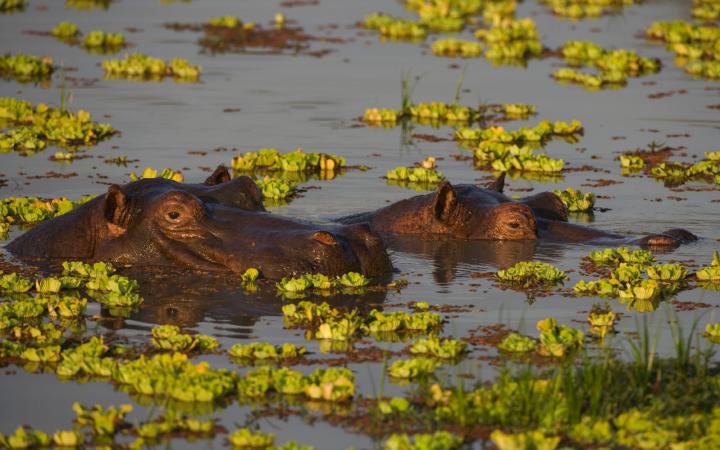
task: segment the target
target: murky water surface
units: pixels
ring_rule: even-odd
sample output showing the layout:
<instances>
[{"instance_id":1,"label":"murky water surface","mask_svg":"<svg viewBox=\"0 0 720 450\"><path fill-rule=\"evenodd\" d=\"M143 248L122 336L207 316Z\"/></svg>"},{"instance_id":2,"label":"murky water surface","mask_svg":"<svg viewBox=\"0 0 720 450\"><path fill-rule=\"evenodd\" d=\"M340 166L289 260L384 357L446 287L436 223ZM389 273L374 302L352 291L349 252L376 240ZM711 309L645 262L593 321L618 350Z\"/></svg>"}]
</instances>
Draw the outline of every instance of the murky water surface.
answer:
<instances>
[{"instance_id":1,"label":"murky water surface","mask_svg":"<svg viewBox=\"0 0 720 450\"><path fill-rule=\"evenodd\" d=\"M433 154L446 177L454 183L471 183L488 174L473 169L471 162L454 160L450 155L464 152L451 141L431 143L411 137L419 133L447 137L452 129L419 126L409 131L358 126L356 119L368 107L400 107L400 73L406 69L421 77L413 99L452 101L461 65L467 64L462 100L464 104L522 102L538 105L539 115L526 122L509 123L509 129L545 120L582 120L586 133L579 143L550 142L546 151L574 168L589 164L602 172L570 172L557 182L510 180L508 193L514 195L574 186L600 194L597 206L609 209L595 214L592 225L610 231L641 234L683 226L703 239L657 258L661 261L680 261L699 266L709 263L712 251L720 248L720 195L719 190L674 192L649 177L621 177L617 153L656 142L686 149L686 161L702 157L705 150L719 150L720 116L706 105L720 103L719 85L690 78L674 65L670 52L641 38L641 31L655 19L690 18L688 3L668 0L652 1L625 9L623 14L572 23L552 16L533 0L519 4L517 17L533 17L548 47L557 48L566 40L592 40L603 46L630 48L663 61L662 72L642 79L631 79L625 89L591 92L549 78L560 59L531 60L526 68L493 66L483 59L462 61L433 57L426 45L383 42L353 25L374 11L408 15L396 1L321 0L318 5L282 9L278 1L201 0L164 4L157 0L119 0L107 10L67 10L61 1L30 0L30 7L23 13L0 16L0 50L49 55L69 69L68 76L88 83L67 82L73 109L85 109L123 133L86 151L90 157L66 165L47 160L53 149L31 156L0 154L1 196L76 197L104 192L108 183L128 182L130 173L148 166L181 169L187 181L201 182L217 164L228 164L235 153L270 146L286 151L297 148L339 154L351 164L367 164L371 171L352 171L332 181L310 181L314 187L286 206L271 208L274 213L320 221L375 208L415 194L410 190L388 186L380 177L396 165L409 165ZM481 326L499 323L533 334L535 321L550 316L582 328L588 310L597 299L555 295L529 300L521 293L498 289L490 280L470 277L472 273L493 271L530 258L551 263L570 272L567 287L579 280L578 264L593 246L541 242L536 244L421 241L397 238L389 241L397 278L411 282L402 292L333 300L339 302L400 304L417 299L445 305L470 305L467 312L449 314L444 335L460 337ZM217 337L224 347L253 340L301 343L321 358L338 356L320 353L317 341L305 341L302 332L284 329L279 315L283 300L270 292L248 293L226 281L216 290L213 281L181 279L142 287L146 305L128 321L93 325L89 332L125 336L133 342L147 342L152 325L172 324ZM71 402L117 404L134 400L106 383L61 382L52 374L33 374L9 366L0 372L0 432L9 432L22 423L49 431L71 426ZM122 31L133 26L137 32L125 33L137 50L161 58L181 57L204 67L200 84L104 80L99 57L51 38L24 34L25 30L48 30L61 20L76 22L82 30ZM167 22L201 22L218 15L232 15L266 24L280 10L312 35L344 38L346 43L311 42L311 50L332 49L325 57L283 54L206 54L196 45L199 33L170 31L162 26ZM277 434L279 443L291 439L325 449L374 446L372 440L322 422L294 418L259 418L261 429ZM720 293L697 289L680 293L676 300L710 305L679 314L685 327L698 317L701 325L717 320ZM47 87L1 81L0 95L58 105L60 93L57 75ZM495 354L492 348L476 347L466 362L439 371L444 380L461 373L490 376L493 370L477 356ZM351 364L361 395L377 396L383 364ZM234 405L211 414L230 430L251 420L251 408ZM223 436L214 443L173 440L172 448L202 448L223 444ZM123 155L139 162L126 168L105 164L103 159ZM664 329L668 311L662 308L644 316ZM635 329L634 313L626 314L619 325L621 332ZM223 356L208 356L213 366L236 367ZM385 382L384 394L403 393L408 388ZM66 178L28 179L51 171L73 176ZM648 94L679 90L687 92L652 100ZM618 182L604 187L582 187L603 178ZM397 350L406 344L364 343ZM144 418L149 410L139 406L131 418ZM669 352L669 336L666 332L660 350ZM613 339L618 346L627 338L623 332Z\"/></svg>"}]
</instances>

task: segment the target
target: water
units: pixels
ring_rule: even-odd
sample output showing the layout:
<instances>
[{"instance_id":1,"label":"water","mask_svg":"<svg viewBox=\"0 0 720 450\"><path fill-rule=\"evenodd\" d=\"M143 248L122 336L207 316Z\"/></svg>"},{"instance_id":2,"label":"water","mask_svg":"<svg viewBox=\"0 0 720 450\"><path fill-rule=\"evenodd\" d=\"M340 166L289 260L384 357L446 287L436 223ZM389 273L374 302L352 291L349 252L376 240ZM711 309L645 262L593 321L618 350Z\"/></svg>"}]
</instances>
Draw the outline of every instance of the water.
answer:
<instances>
[{"instance_id":1,"label":"water","mask_svg":"<svg viewBox=\"0 0 720 450\"><path fill-rule=\"evenodd\" d=\"M368 172L352 171L334 180L309 182L317 187L285 206L271 208L274 213L320 221L379 207L414 194L411 190L388 186L379 178L396 165L409 165L431 155L438 157L440 170L454 183L472 183L486 174L448 156L464 152L451 141L431 143L416 139L408 144L399 127L388 129L358 127L356 119L369 107L400 107L400 75L405 69L420 77L413 99L452 101L460 70L450 64L467 65L462 100L464 104L523 102L537 105L540 114L526 122L508 123L510 129L544 120L582 120L586 133L577 145L554 140L546 147L549 156L564 159L570 168L588 164L605 172L570 172L560 182L510 181L507 193L514 195L573 186L602 195L597 205L610 211L596 213L592 225L608 231L641 234L683 226L703 238L657 259L707 265L714 249L720 249L720 196L717 190L675 193L649 177L621 177L617 153L657 142L686 147L686 161L702 157L705 150L717 150L720 116L705 105L720 103L720 92L712 82L691 79L673 64L672 54L640 37L642 30L654 20L690 19L687 3L664 0L626 8L622 14L574 23L551 16L532 0L519 5L517 17L534 17L547 47L556 48L567 40L591 40L605 47L631 48L663 62L661 73L630 81L625 89L589 93L576 86L558 84L548 76L562 62L558 59L532 60L526 68L494 67L482 58L464 61L432 57L428 45L383 42L352 25L373 11L408 16L398 3L382 1L323 0L319 5L282 9L278 2L222 0L168 3L127 0L112 3L108 11L64 9L62 2L32 0L27 12L0 16L1 51L25 52L50 56L72 70L67 75L93 80L88 86L68 84L72 109L88 109L96 120L109 122L123 134L86 150L91 157L65 165L47 160L53 150L27 157L14 153L0 154L0 173L9 183L0 189L0 196L78 196L103 192L109 183L126 183L130 173L148 166L181 169L187 182L203 181L209 168L229 163L235 153L273 146L285 152L297 148L343 155L350 163L372 166ZM533 334L535 321L550 316L579 328L595 299L555 295L528 300L524 294L498 289L490 280L470 277L472 273L494 271L531 257L571 271L567 287L583 277L576 271L581 258L596 247L554 243L421 242L399 238L389 241L394 265L410 285L400 293L375 294L366 298L333 300L396 304L418 299L446 305L471 305L466 312L449 314L444 334L459 337L480 326L498 323ZM301 332L284 329L279 314L283 301L271 291L248 295L231 281L179 279L143 288L146 306L125 323L91 325L89 332L123 336L136 343L147 342L152 325L170 323L217 337L224 347L249 340L301 343L321 358L338 356L319 353L317 342L305 341ZM132 400L108 384L61 382L52 374L34 374L8 366L0 380L0 432L8 432L23 423L48 431L71 427L71 402L117 404ZM24 30L48 30L61 20L76 22L82 30L122 31L129 26L142 31L125 34L137 51L164 58L181 57L204 68L199 84L180 84L171 81L143 83L102 79L101 57L50 38L23 34ZM247 21L268 23L279 10L313 35L345 38L343 45L312 41L311 50L332 49L325 57L281 54L239 54L213 55L201 52L196 42L199 33L170 31L161 25L167 22L201 22L218 15L235 15ZM262 429L277 434L279 443L292 439L321 448L373 447L371 439L322 422L293 416L287 419L263 418L258 422ZM678 300L711 304L706 308L677 313L686 329L697 317L701 327L716 320L720 293L696 289L678 294ZM60 92L57 74L48 88L7 81L0 83L0 95L59 105ZM361 395L376 396L382 363L351 364ZM447 367L448 378L463 372L487 378L493 369L476 357L496 351L478 347L459 368ZM214 414L229 431L246 422L251 408L235 404ZM223 436L213 442L172 440L173 448L201 448L223 444ZM636 328L632 312L622 319L614 345L623 345L624 332ZM123 155L140 161L126 168L105 164L103 159ZM412 132L448 137L452 129L417 126ZM27 179L51 171L78 174L67 179ZM665 328L666 311L662 308L644 317ZM648 94L682 89L688 93L650 100ZM222 356L208 356L214 366L235 367ZM604 187L582 187L601 178L620 182ZM400 394L408 388L386 383L384 394ZM660 352L671 352L668 331L660 344ZM140 421L149 411L139 406L130 418ZM365 342L397 351L405 345ZM240 112L224 113L225 108L240 108ZM337 30L318 29L336 23Z\"/></svg>"}]
</instances>

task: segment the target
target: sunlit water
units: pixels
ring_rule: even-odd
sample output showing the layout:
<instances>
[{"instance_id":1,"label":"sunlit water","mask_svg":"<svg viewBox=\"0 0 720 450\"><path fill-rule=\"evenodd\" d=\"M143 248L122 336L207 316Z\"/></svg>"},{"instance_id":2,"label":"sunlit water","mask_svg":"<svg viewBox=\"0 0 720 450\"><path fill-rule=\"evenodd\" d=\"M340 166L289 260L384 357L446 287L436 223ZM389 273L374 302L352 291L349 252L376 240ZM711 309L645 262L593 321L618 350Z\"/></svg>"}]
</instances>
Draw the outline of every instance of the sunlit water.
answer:
<instances>
[{"instance_id":1,"label":"sunlit water","mask_svg":"<svg viewBox=\"0 0 720 450\"><path fill-rule=\"evenodd\" d=\"M519 4L517 17L534 17L547 47L557 48L566 40L592 40L605 47L631 48L664 62L660 74L629 80L628 88L590 93L576 86L558 84L548 76L562 62L557 59L531 60L527 68L493 67L482 58L463 61L432 57L427 45L382 42L352 25L374 11L405 15L399 3L384 1L323 0L319 5L282 10L313 35L325 35L318 26L339 24L330 35L351 39L345 44L312 43L313 49L331 48L335 51L324 57L246 54L210 55L199 52L198 33L169 31L161 25L166 22L200 22L219 15L233 15L267 24L280 9L279 2L225 0L162 4L158 1L124 0L113 3L108 11L64 9L61 1L31 0L27 12L0 16L1 50L49 55L69 69L68 76L98 80L85 88L68 83L72 109L88 109L96 120L109 122L123 134L86 151L91 157L65 165L47 160L53 149L27 158L14 153L0 154L0 172L9 184L0 189L1 196L78 196L101 193L109 182L122 183L144 166L181 168L187 181L198 182L207 176L206 168L229 163L234 153L272 146L286 152L297 147L342 155L351 163L372 166L368 172L352 171L332 181L311 181L314 188L285 207L272 208L274 213L323 221L346 214L374 209L415 194L409 190L387 186L380 177L389 169L434 155L449 181L471 183L486 174L448 156L462 151L452 142L407 141L400 128L380 129L357 127L355 119L368 107L399 107L401 71L408 70L421 77L413 99L452 101L460 71L449 64L467 64L462 100L464 104L517 102L536 103L540 114L526 122L509 122L509 129L543 120L582 120L586 133L579 143L550 142L546 151L574 168L588 164L611 173L571 172L560 183L511 180L507 193L522 194L518 189L534 188L534 192L574 186L604 196L597 205L610 211L596 213L592 226L617 232L641 234L676 227L688 228L703 239L657 258L706 265L720 244L720 195L717 190L706 192L673 192L649 177L621 177L617 152L646 146L652 141L686 147L689 161L719 147L720 116L705 105L720 103L720 90L705 89L716 84L690 78L674 65L671 53L639 36L653 20L690 17L686 2L656 1L625 9L624 14L574 23L553 17L533 1ZM554 295L530 301L521 293L500 290L489 280L469 276L533 258L571 271L568 287L581 278L577 271L580 259L596 247L542 242L530 245L444 242L393 239L389 242L397 277L411 282L403 292L372 296L372 302L403 303L417 299L448 305L472 305L468 312L450 314L444 334L460 337L479 326L500 323L533 334L536 320L551 316L580 328L595 299ZM213 292L174 282L154 290L143 287L147 305L131 319L113 330L91 323L89 333L115 333L145 343L154 324L172 323L219 338L224 347L248 340L301 343L317 354L317 342L306 342L302 332L284 329L279 315L283 300L271 294L245 294L238 285ZM71 426L71 402L118 404L131 399L105 383L62 383L52 374L32 374L8 366L0 377L0 431L7 432L24 423L48 431ZM82 30L122 31L131 26L142 31L125 34L136 50L162 58L182 57L204 68L200 84L178 84L171 81L143 83L102 79L101 59L51 38L22 34L26 30L49 30L62 19L78 23ZM372 447L372 440L317 421L313 425L297 417L288 420L260 419L261 429L277 434L279 443L292 439L321 448ZM684 327L716 321L720 292L696 290L679 293L680 301L704 302L713 306L679 314ZM60 93L57 75L49 88L2 81L0 95L58 105ZM358 379L359 393L378 396L382 364L350 364ZM460 368L448 367L443 372L490 376L493 370L476 356L495 353L493 349L476 349ZM236 404L214 414L230 430L247 422L249 410ZM103 163L103 159L123 155L141 161L127 169ZM643 316L655 326L666 328L667 308ZM411 133L428 133L447 138L451 128L416 127ZM26 179L50 171L79 174L67 179ZM607 187L587 188L582 184L603 178L621 182ZM619 324L619 331L635 329L635 315L629 312ZM214 444L173 441L173 448L203 448ZM653 100L647 94L681 89L688 92ZM384 394L402 393L407 389L385 382ZM213 366L232 366L225 357L210 356ZM671 351L667 329L659 350ZM143 419L149 412L137 407L131 419ZM406 344L376 344L396 351ZM627 339L622 331L614 340L618 346ZM190 150L208 151L204 156L189 155ZM224 113L224 108L241 108L240 112ZM231 151L212 151L219 146Z\"/></svg>"}]
</instances>

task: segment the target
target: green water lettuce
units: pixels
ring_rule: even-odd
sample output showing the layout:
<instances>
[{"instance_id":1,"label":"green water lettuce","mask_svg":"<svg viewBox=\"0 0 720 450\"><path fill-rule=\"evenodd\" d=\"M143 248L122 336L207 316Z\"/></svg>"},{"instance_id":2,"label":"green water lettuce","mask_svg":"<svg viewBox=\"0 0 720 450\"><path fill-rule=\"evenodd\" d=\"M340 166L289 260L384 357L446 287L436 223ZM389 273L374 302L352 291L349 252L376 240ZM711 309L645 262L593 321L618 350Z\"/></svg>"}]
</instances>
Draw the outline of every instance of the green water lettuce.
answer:
<instances>
[{"instance_id":1,"label":"green water lettuce","mask_svg":"<svg viewBox=\"0 0 720 450\"><path fill-rule=\"evenodd\" d=\"M346 160L340 156L323 153L311 152L306 152L300 149L290 152L282 153L273 148L264 148L254 152L247 152L241 155L234 157L231 164L234 171L242 173L251 172L257 170L261 170L269 172L314 172L335 171L345 166Z\"/></svg>"},{"instance_id":2,"label":"green water lettuce","mask_svg":"<svg viewBox=\"0 0 720 450\"><path fill-rule=\"evenodd\" d=\"M430 49L435 56L452 57L472 58L481 57L483 50L483 44L479 42L463 40L455 38L436 39L432 44Z\"/></svg>"},{"instance_id":3,"label":"green water lettuce","mask_svg":"<svg viewBox=\"0 0 720 450\"><path fill-rule=\"evenodd\" d=\"M656 260L650 251L644 250L631 250L626 247L619 247L615 249L605 249L598 251L592 251L588 256L589 260L598 265L618 265L622 262L634 264L646 265Z\"/></svg>"},{"instance_id":4,"label":"green water lettuce","mask_svg":"<svg viewBox=\"0 0 720 450\"><path fill-rule=\"evenodd\" d=\"M79 28L77 24L70 22L64 21L57 24L51 31L52 35L60 39L65 39L63 40L71 39L78 36L80 33Z\"/></svg>"},{"instance_id":5,"label":"green water lettuce","mask_svg":"<svg viewBox=\"0 0 720 450\"><path fill-rule=\"evenodd\" d=\"M148 396L160 396L173 399L182 402L208 402L222 398L236 391L237 373L223 369L211 369L207 362L201 362L194 364L188 360L186 355L181 353L163 353L149 358L142 356L135 360L119 365L113 373L113 380L125 386L129 391Z\"/></svg>"},{"instance_id":6,"label":"green water lettuce","mask_svg":"<svg viewBox=\"0 0 720 450\"><path fill-rule=\"evenodd\" d=\"M498 346L498 349L504 352L511 353L523 353L532 352L537 349L537 341L531 338L517 333L511 333L503 339Z\"/></svg>"},{"instance_id":7,"label":"green water lettuce","mask_svg":"<svg viewBox=\"0 0 720 450\"><path fill-rule=\"evenodd\" d=\"M109 125L94 122L90 113L83 110L73 112L62 109L55 109L41 103L34 106L28 102L11 98L0 98L0 117L9 129L0 134L0 151L16 150L31 153L44 149L46 145L53 144L62 146L93 145L112 136L118 132Z\"/></svg>"},{"instance_id":8,"label":"green water lettuce","mask_svg":"<svg viewBox=\"0 0 720 450\"><path fill-rule=\"evenodd\" d=\"M603 338L609 333L614 332L614 324L617 317L617 314L609 310L597 310L594 308L589 314L587 319L590 326L590 332L602 338Z\"/></svg>"},{"instance_id":9,"label":"green water lettuce","mask_svg":"<svg viewBox=\"0 0 720 450\"><path fill-rule=\"evenodd\" d=\"M174 170L170 168L165 168L160 171L150 167L146 167L140 175L138 175L134 172L130 173L130 178L132 181L136 181L140 179L153 178L163 178L172 180L178 182L182 182L184 178L181 172Z\"/></svg>"},{"instance_id":10,"label":"green water lettuce","mask_svg":"<svg viewBox=\"0 0 720 450\"><path fill-rule=\"evenodd\" d=\"M402 40L409 39L409 40L422 39L427 35L427 29L423 24L412 20L396 18L392 16L380 13L374 13L365 17L364 24L365 28L377 31L383 36L394 39Z\"/></svg>"},{"instance_id":11,"label":"green water lettuce","mask_svg":"<svg viewBox=\"0 0 720 450\"><path fill-rule=\"evenodd\" d=\"M119 33L109 33L98 30L93 30L86 35L82 43L82 46L89 49L97 49L101 48L106 49L118 49L125 45L125 37Z\"/></svg>"},{"instance_id":12,"label":"green water lettuce","mask_svg":"<svg viewBox=\"0 0 720 450\"><path fill-rule=\"evenodd\" d=\"M467 343L460 340L451 338L441 339L437 337L431 337L424 339L420 339L414 342L410 348L409 351L414 354L428 355L434 357L444 359L457 359L466 353L467 349Z\"/></svg>"},{"instance_id":13,"label":"green water lettuce","mask_svg":"<svg viewBox=\"0 0 720 450\"><path fill-rule=\"evenodd\" d=\"M658 264L644 268L649 278L652 279L664 282L676 282L684 280L688 274L687 269L680 264Z\"/></svg>"},{"instance_id":14,"label":"green water lettuce","mask_svg":"<svg viewBox=\"0 0 720 450\"><path fill-rule=\"evenodd\" d=\"M154 347L160 350L188 353L193 352L211 352L215 350L219 347L218 341L213 337L202 335L190 335L181 333L179 327L172 325L165 325L155 327L151 330L152 338L151 342Z\"/></svg>"},{"instance_id":15,"label":"green water lettuce","mask_svg":"<svg viewBox=\"0 0 720 450\"><path fill-rule=\"evenodd\" d=\"M20 53L22 54L6 54L0 57L0 76L14 78L20 81L47 80L55 69L52 58Z\"/></svg>"},{"instance_id":16,"label":"green water lettuce","mask_svg":"<svg viewBox=\"0 0 720 450\"><path fill-rule=\"evenodd\" d=\"M563 357L571 352L583 348L584 333L582 331L562 325L558 325L556 319L552 318L548 318L543 320L538 321L536 326L540 334L540 345L538 351L542 355L557 357Z\"/></svg>"},{"instance_id":17,"label":"green water lettuce","mask_svg":"<svg viewBox=\"0 0 720 450\"><path fill-rule=\"evenodd\" d=\"M202 70L201 66L189 64L186 60L177 58L166 62L160 59L139 53L133 53L125 56L125 59L112 59L103 61L102 66L107 76L135 80L160 80L167 76L172 77L178 81L188 81L193 82L197 81Z\"/></svg>"},{"instance_id":18,"label":"green water lettuce","mask_svg":"<svg viewBox=\"0 0 720 450\"><path fill-rule=\"evenodd\" d=\"M270 359L275 360L280 359L297 358L307 353L305 347L298 347L291 343L285 343L279 346L268 343L254 342L246 345L240 344L235 344L229 349L228 354L232 357L244 359L259 360Z\"/></svg>"},{"instance_id":19,"label":"green water lettuce","mask_svg":"<svg viewBox=\"0 0 720 450\"><path fill-rule=\"evenodd\" d=\"M273 434L256 431L252 431L247 428L241 428L229 434L228 439L229 443L235 448L246 449L264 449L270 447L275 442L275 437Z\"/></svg>"},{"instance_id":20,"label":"green water lettuce","mask_svg":"<svg viewBox=\"0 0 720 450\"><path fill-rule=\"evenodd\" d=\"M332 402L340 402L350 399L355 393L354 375L349 369L343 368L330 368L326 369L319 369L308 376L308 382L305 388L305 395L309 398L315 400L322 400Z\"/></svg>"},{"instance_id":21,"label":"green water lettuce","mask_svg":"<svg viewBox=\"0 0 720 450\"><path fill-rule=\"evenodd\" d=\"M541 262L533 262L521 261L514 266L507 269L498 271L496 275L499 280L505 283L521 286L527 288L539 286L550 287L557 284L562 284L567 278L564 272L556 268L549 264Z\"/></svg>"},{"instance_id":22,"label":"green water lettuce","mask_svg":"<svg viewBox=\"0 0 720 450\"><path fill-rule=\"evenodd\" d=\"M125 422L125 416L134 409L131 404L124 404L118 407L111 406L106 409L99 405L95 405L91 408L86 407L75 401L72 406L76 414L75 422L81 427L90 427L97 436L111 436L115 434L119 426Z\"/></svg>"},{"instance_id":23,"label":"green water lettuce","mask_svg":"<svg viewBox=\"0 0 720 450\"><path fill-rule=\"evenodd\" d=\"M413 379L432 375L440 364L437 360L425 357L415 357L413 358L396 360L388 368L388 372L392 377L402 379Z\"/></svg>"},{"instance_id":24,"label":"green water lettuce","mask_svg":"<svg viewBox=\"0 0 720 450\"><path fill-rule=\"evenodd\" d=\"M592 211L595 203L595 194L591 192L585 193L570 187L563 191L557 190L553 191L563 202L570 212L587 212Z\"/></svg>"},{"instance_id":25,"label":"green water lettuce","mask_svg":"<svg viewBox=\"0 0 720 450\"><path fill-rule=\"evenodd\" d=\"M553 450L557 448L561 439L557 436L547 436L541 431L537 430L529 431L513 434L509 433L505 433L500 430L495 430L490 434L491 439L497 446L499 450Z\"/></svg>"},{"instance_id":26,"label":"green water lettuce","mask_svg":"<svg viewBox=\"0 0 720 450\"><path fill-rule=\"evenodd\" d=\"M646 163L641 157L634 155L621 155L620 157L621 167L624 169L634 170L638 170L644 168Z\"/></svg>"},{"instance_id":27,"label":"green water lettuce","mask_svg":"<svg viewBox=\"0 0 720 450\"><path fill-rule=\"evenodd\" d=\"M698 270L696 275L698 280L703 281L716 281L720 280L720 252L716 250L713 254L713 259L710 266ZM0 286L2 286L2 282L0 280Z\"/></svg>"},{"instance_id":28,"label":"green water lettuce","mask_svg":"<svg viewBox=\"0 0 720 450\"><path fill-rule=\"evenodd\" d=\"M0 433L0 444L4 447L10 449L42 448L48 446L50 442L50 440L46 433L26 427L18 427L14 434L6 436Z\"/></svg>"},{"instance_id":29,"label":"green water lettuce","mask_svg":"<svg viewBox=\"0 0 720 450\"><path fill-rule=\"evenodd\" d=\"M438 431L433 433L409 435L405 434L392 434L383 444L383 450L450 450L462 448L463 442L463 438L450 433L446 431Z\"/></svg>"}]
</instances>

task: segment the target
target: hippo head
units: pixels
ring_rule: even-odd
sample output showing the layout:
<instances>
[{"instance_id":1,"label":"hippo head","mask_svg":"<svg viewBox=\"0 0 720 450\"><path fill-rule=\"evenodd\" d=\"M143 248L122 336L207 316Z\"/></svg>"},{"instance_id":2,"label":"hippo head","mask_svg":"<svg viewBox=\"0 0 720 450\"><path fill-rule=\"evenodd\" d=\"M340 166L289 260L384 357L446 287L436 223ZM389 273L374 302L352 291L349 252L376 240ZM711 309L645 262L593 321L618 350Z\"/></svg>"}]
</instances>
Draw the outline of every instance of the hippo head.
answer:
<instances>
[{"instance_id":1,"label":"hippo head","mask_svg":"<svg viewBox=\"0 0 720 450\"><path fill-rule=\"evenodd\" d=\"M275 278L295 274L320 272L329 275L338 275L355 270L373 276L389 272L390 266L382 241L365 225L323 227L264 213L246 211L215 202L203 202L201 198L184 190L169 190L157 195L127 195L120 186L113 185L108 191L103 209L109 239L97 247L95 258L129 264L175 265L214 271L229 271L241 273L251 267L257 267L266 277Z\"/></svg>"},{"instance_id":2,"label":"hippo head","mask_svg":"<svg viewBox=\"0 0 720 450\"><path fill-rule=\"evenodd\" d=\"M325 227L272 215L261 211L249 211L232 206L231 199L253 198L234 195L238 178L218 184L211 193L207 187L178 184L167 180L153 179L142 180L122 186L112 185L105 194L66 214L40 224L12 242L7 249L19 256L110 261L117 264L170 266L215 271L243 272L251 267L258 268L265 277L272 278L315 272L333 276L356 270L372 277L388 273L391 267L385 248L379 237L363 224L348 226L333 225Z\"/></svg>"},{"instance_id":3,"label":"hippo head","mask_svg":"<svg viewBox=\"0 0 720 450\"><path fill-rule=\"evenodd\" d=\"M434 193L430 195L425 214L426 220L434 223L433 229L437 230L437 234L441 234L460 239L503 240L533 240L537 238L537 226L535 216L532 209L525 204L503 200L504 196L496 192L469 186L457 190L448 182L443 182Z\"/></svg>"}]
</instances>

